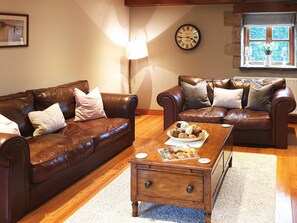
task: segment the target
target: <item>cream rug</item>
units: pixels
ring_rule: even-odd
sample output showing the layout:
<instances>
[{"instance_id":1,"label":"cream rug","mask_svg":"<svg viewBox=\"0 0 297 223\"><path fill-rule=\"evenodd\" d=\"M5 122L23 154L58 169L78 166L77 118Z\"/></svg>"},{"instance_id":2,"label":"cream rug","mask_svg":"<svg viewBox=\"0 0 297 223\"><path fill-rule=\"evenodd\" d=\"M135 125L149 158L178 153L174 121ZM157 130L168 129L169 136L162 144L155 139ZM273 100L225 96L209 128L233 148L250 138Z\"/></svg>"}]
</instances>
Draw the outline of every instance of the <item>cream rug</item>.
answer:
<instances>
[{"instance_id":1,"label":"cream rug","mask_svg":"<svg viewBox=\"0 0 297 223\"><path fill-rule=\"evenodd\" d=\"M275 222L275 202L276 180L276 157L273 155L267 155L243 153L235 152L233 158L233 167L228 170L217 200L212 213L212 222L219 223L271 223ZM150 223L148 222L165 223L177 222L181 223L204 222L204 212L194 209L170 206L141 202L139 205L139 217L131 217L132 208L130 198L130 167L112 182L72 215L64 222L71 223L105 223L109 222L132 223Z\"/></svg>"}]
</instances>

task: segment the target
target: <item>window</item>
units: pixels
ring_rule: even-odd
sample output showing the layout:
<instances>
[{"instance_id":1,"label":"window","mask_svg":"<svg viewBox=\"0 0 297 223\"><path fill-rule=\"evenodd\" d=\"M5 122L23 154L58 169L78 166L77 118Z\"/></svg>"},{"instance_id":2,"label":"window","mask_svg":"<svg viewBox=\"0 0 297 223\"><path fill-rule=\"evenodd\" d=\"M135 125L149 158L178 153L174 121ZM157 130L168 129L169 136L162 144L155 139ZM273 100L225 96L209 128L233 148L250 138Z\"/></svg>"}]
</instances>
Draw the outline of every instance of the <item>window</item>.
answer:
<instances>
[{"instance_id":1,"label":"window","mask_svg":"<svg viewBox=\"0 0 297 223\"><path fill-rule=\"evenodd\" d=\"M295 35L295 13L271 13L269 14L259 13L247 14L243 15L243 35L242 62L242 66L260 67L264 66L279 67L296 67L295 56L296 58L294 37Z\"/></svg>"}]
</instances>

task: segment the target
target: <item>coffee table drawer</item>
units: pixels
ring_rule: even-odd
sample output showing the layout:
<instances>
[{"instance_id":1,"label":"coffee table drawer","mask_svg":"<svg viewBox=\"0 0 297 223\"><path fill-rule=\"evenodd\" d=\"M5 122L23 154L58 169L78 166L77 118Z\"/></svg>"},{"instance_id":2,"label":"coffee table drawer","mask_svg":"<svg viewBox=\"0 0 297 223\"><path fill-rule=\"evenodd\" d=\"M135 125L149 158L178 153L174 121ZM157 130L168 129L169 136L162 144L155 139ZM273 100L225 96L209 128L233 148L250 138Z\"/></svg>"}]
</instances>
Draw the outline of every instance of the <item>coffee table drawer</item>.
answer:
<instances>
[{"instance_id":1,"label":"coffee table drawer","mask_svg":"<svg viewBox=\"0 0 297 223\"><path fill-rule=\"evenodd\" d=\"M155 171L147 170L138 170L138 181L137 186L138 194L153 197L181 200L194 201L199 203L203 203L203 177L198 175L184 174L172 173Z\"/></svg>"}]
</instances>

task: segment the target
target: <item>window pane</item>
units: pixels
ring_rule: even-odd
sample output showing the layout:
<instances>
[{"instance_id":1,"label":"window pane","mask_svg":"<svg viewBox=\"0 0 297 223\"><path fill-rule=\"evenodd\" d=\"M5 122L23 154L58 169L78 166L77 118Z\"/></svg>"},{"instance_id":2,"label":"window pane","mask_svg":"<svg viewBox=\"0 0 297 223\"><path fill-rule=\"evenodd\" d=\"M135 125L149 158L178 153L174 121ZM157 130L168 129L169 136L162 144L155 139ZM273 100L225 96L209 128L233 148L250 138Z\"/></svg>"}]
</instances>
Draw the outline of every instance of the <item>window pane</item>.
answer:
<instances>
[{"instance_id":1,"label":"window pane","mask_svg":"<svg viewBox=\"0 0 297 223\"><path fill-rule=\"evenodd\" d=\"M288 52L289 47L289 43L288 42L284 42L280 41L281 42L274 42L275 46L275 48L272 54L272 60L275 61L283 61L283 59L282 54L284 46L286 48L285 51L287 55L286 58L287 63L289 60L288 61L289 55L289 50Z\"/></svg>"},{"instance_id":2,"label":"window pane","mask_svg":"<svg viewBox=\"0 0 297 223\"><path fill-rule=\"evenodd\" d=\"M266 27L260 27L256 26L258 27L250 27L250 40L265 40L266 38Z\"/></svg>"},{"instance_id":3,"label":"window pane","mask_svg":"<svg viewBox=\"0 0 297 223\"><path fill-rule=\"evenodd\" d=\"M264 61L265 55L263 49L263 44L266 42L250 42L250 46L252 50L251 61L254 62L259 62Z\"/></svg>"},{"instance_id":4,"label":"window pane","mask_svg":"<svg viewBox=\"0 0 297 223\"><path fill-rule=\"evenodd\" d=\"M272 27L272 40L289 40L289 27L287 26L276 26Z\"/></svg>"}]
</instances>

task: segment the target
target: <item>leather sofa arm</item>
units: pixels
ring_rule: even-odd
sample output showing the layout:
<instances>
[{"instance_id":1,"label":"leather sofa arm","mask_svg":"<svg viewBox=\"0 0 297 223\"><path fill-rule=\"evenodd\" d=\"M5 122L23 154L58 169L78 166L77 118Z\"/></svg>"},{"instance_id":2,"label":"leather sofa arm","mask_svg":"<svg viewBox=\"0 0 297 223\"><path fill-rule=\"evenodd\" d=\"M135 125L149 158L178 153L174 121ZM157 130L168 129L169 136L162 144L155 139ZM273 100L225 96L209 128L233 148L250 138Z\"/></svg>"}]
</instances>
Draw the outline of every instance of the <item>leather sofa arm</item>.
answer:
<instances>
[{"instance_id":1,"label":"leather sofa arm","mask_svg":"<svg viewBox=\"0 0 297 223\"><path fill-rule=\"evenodd\" d=\"M272 133L276 141L275 143L277 148L285 148L287 147L287 143L288 121L288 113L293 112L296 107L296 102L293 94L290 88L287 86L286 88L280 89L275 92L272 98L271 113L272 122L274 131Z\"/></svg>"},{"instance_id":2,"label":"leather sofa arm","mask_svg":"<svg viewBox=\"0 0 297 223\"><path fill-rule=\"evenodd\" d=\"M288 113L293 112L296 107L296 102L294 96L294 95L291 89L287 86L286 88L283 88L276 91L273 96L272 101L272 111L277 109L277 105L280 103L286 103L286 105L284 109L286 109Z\"/></svg>"},{"instance_id":3,"label":"leather sofa arm","mask_svg":"<svg viewBox=\"0 0 297 223\"><path fill-rule=\"evenodd\" d=\"M177 120L177 114L183 111L184 102L185 100L183 92L180 86L178 85L177 85L169 89L158 94L157 99L158 104L163 107L164 117L164 130L168 128L171 125Z\"/></svg>"},{"instance_id":4,"label":"leather sofa arm","mask_svg":"<svg viewBox=\"0 0 297 223\"><path fill-rule=\"evenodd\" d=\"M101 93L102 98L106 115L110 118L125 118L129 119L131 126L130 142L131 146L132 144L135 139L135 111L137 107L138 103L138 99L137 95L128 94L106 93Z\"/></svg>"},{"instance_id":5,"label":"leather sofa arm","mask_svg":"<svg viewBox=\"0 0 297 223\"><path fill-rule=\"evenodd\" d=\"M26 139L24 137L11 134L0 133L0 198L0 222L16 222L16 220L21 218L29 208L29 171L30 159L29 146Z\"/></svg>"}]
</instances>

